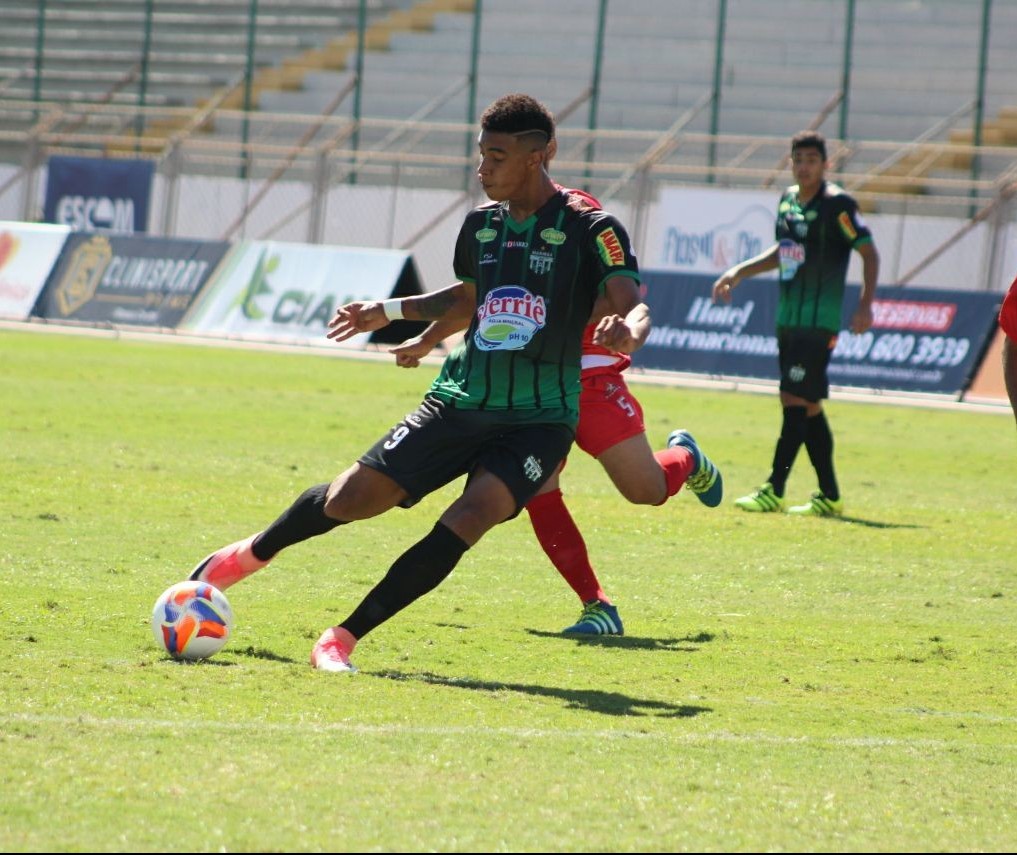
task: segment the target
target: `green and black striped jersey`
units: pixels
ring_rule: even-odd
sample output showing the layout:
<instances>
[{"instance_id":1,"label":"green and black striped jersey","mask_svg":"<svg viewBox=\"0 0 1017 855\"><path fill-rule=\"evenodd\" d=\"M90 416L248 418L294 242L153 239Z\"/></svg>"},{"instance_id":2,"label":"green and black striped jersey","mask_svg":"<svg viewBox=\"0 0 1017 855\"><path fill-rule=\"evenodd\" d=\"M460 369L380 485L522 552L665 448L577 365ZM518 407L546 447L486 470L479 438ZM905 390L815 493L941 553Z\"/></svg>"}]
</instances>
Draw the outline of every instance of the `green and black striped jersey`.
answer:
<instances>
[{"instance_id":1,"label":"green and black striped jersey","mask_svg":"<svg viewBox=\"0 0 1017 855\"><path fill-rule=\"evenodd\" d=\"M512 411L523 421L562 422L574 425L578 418L581 340L595 301L609 278L622 275L638 280L638 267L625 228L610 214L570 200L566 192L557 192L543 207L523 222L514 221L503 203L484 204L467 214L456 244L454 263L456 278L476 286L477 307L462 344L448 356L429 393L459 408Z\"/></svg>"},{"instance_id":2,"label":"green and black striped jersey","mask_svg":"<svg viewBox=\"0 0 1017 855\"><path fill-rule=\"evenodd\" d=\"M797 184L786 189L779 202L776 229L780 266L780 295L777 320L777 328L818 328L837 333L841 327L845 283L851 250L872 240L871 233L860 217L856 201L838 186L826 181L808 204L801 204Z\"/></svg>"}]
</instances>

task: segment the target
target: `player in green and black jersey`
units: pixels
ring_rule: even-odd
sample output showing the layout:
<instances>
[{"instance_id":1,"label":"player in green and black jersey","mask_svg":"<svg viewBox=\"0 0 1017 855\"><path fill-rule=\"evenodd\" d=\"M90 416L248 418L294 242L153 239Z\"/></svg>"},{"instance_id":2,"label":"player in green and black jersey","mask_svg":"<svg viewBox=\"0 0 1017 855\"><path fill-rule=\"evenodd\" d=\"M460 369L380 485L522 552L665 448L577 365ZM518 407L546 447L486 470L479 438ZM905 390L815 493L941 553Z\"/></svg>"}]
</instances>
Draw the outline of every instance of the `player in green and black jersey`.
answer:
<instances>
[{"instance_id":1,"label":"player in green and black jersey","mask_svg":"<svg viewBox=\"0 0 1017 855\"><path fill-rule=\"evenodd\" d=\"M452 354L419 408L396 425L359 460L331 482L309 488L266 530L215 552L197 566L191 576L223 588L264 567L282 549L346 523L375 516L397 505L407 506L460 476L468 476L462 494L442 515L430 533L404 553L347 619L323 633L310 655L313 667L334 672L352 672L349 655L360 638L447 578L465 552L496 524L515 516L556 469L572 444L578 412L581 339L599 295L608 311L598 323L594 340L620 353L630 353L642 346L650 330L650 315L639 294L637 265L624 228L611 214L572 204L549 178L545 166L555 126L548 110L527 95L508 95L493 103L481 118L479 177L491 203L468 214L457 242L453 268L459 281L446 289L410 298L350 303L337 309L327 336L337 341L381 328L394 319L470 322L463 347Z\"/></svg>"},{"instance_id":2,"label":"player in green and black jersey","mask_svg":"<svg viewBox=\"0 0 1017 855\"><path fill-rule=\"evenodd\" d=\"M798 183L784 191L777 208L776 243L760 255L732 267L713 284L713 300L731 301L731 290L743 280L772 269L779 269L779 297L777 325L783 422L768 481L754 493L737 499L735 504L745 510L760 512L788 511L793 514L840 515L844 509L833 467L833 438L820 402L828 396L828 365L841 325L846 275L852 249L860 254L863 264L863 286L860 301L851 319L851 331L861 334L872 325L872 305L878 276L879 258L870 233L858 213L857 202L841 188L825 180L827 161L825 139L815 131L797 133L791 144L792 171ZM786 508L784 496L786 482L799 449L804 444L818 476L819 489L806 504Z\"/></svg>"}]
</instances>

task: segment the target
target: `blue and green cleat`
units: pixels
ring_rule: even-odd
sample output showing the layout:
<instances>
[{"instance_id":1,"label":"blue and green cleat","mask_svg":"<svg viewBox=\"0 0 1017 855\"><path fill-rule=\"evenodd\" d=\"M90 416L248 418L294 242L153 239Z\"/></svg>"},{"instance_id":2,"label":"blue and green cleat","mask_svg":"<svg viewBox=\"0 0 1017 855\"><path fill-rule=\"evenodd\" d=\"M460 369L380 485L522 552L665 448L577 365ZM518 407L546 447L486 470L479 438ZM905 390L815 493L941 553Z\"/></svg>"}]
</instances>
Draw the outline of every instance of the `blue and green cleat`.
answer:
<instances>
[{"instance_id":1,"label":"blue and green cleat","mask_svg":"<svg viewBox=\"0 0 1017 855\"><path fill-rule=\"evenodd\" d=\"M716 507L720 504L723 494L723 480L719 470L700 448L690 433L682 428L672 432L668 439L667 447L680 446L688 450L694 458L695 468L686 481L686 485L705 506Z\"/></svg>"},{"instance_id":2,"label":"blue and green cleat","mask_svg":"<svg viewBox=\"0 0 1017 855\"><path fill-rule=\"evenodd\" d=\"M583 610L577 623L562 630L564 634L604 635L624 635L623 625L616 606L597 599L584 604Z\"/></svg>"}]
</instances>

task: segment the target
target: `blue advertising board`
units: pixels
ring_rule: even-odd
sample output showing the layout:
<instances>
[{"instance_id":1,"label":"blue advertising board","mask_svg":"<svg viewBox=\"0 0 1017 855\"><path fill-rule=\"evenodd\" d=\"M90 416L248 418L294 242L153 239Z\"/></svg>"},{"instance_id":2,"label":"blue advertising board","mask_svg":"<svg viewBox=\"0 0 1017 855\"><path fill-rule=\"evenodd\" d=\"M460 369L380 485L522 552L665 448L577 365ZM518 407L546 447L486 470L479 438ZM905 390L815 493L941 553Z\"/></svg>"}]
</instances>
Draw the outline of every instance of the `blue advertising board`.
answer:
<instances>
[{"instance_id":1,"label":"blue advertising board","mask_svg":"<svg viewBox=\"0 0 1017 855\"><path fill-rule=\"evenodd\" d=\"M229 243L170 238L113 236L95 234L70 234L32 310L33 316L56 321L171 328L177 325L207 280L213 274L229 248Z\"/></svg>"},{"instance_id":2,"label":"blue advertising board","mask_svg":"<svg viewBox=\"0 0 1017 855\"><path fill-rule=\"evenodd\" d=\"M842 329L831 360L829 375L831 385L905 391L958 394L968 387L995 327L1001 295L994 293L907 287L879 287L873 306L874 323L870 330L858 336ZM654 326L645 346L633 356L633 365L649 369L678 371L726 377L778 379L775 327L778 296L778 283L771 279L748 280L739 285L730 304L714 304L710 296L714 275L643 271ZM844 320L847 324L859 297L860 286L846 286Z\"/></svg>"},{"instance_id":3,"label":"blue advertising board","mask_svg":"<svg viewBox=\"0 0 1017 855\"><path fill-rule=\"evenodd\" d=\"M127 235L146 232L154 163L148 160L53 156L48 161L44 216L46 222L69 226L74 231Z\"/></svg>"}]
</instances>

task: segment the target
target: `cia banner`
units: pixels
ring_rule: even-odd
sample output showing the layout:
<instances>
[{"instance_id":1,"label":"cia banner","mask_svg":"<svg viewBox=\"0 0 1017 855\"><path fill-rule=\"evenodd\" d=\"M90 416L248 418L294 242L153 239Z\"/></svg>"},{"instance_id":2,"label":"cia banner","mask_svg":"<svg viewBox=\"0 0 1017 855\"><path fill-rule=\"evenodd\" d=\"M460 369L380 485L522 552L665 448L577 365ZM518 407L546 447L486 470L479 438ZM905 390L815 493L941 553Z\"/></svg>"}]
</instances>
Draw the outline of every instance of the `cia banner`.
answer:
<instances>
[{"instance_id":1,"label":"cia banner","mask_svg":"<svg viewBox=\"0 0 1017 855\"><path fill-rule=\"evenodd\" d=\"M73 234L68 237L62 253L32 311L34 316L51 320L171 328L177 325L197 294L221 261L229 245L225 242L209 242L184 239Z\"/></svg>"},{"instance_id":2,"label":"cia banner","mask_svg":"<svg viewBox=\"0 0 1017 855\"><path fill-rule=\"evenodd\" d=\"M69 228L55 225L14 222L0 222L0 317L22 320L27 318L70 232Z\"/></svg>"},{"instance_id":3,"label":"cia banner","mask_svg":"<svg viewBox=\"0 0 1017 855\"><path fill-rule=\"evenodd\" d=\"M958 394L966 390L982 358L994 328L1001 295L992 293L906 287L880 287L873 305L874 325L867 333L856 335L842 329L828 369L831 385L903 391ZM760 279L743 282L735 292L731 304L714 304L711 299L713 276L644 270L653 325L646 345L632 357L636 367L696 373L719 377L778 379L775 327L778 287L774 280ZM847 323L860 295L860 287L851 284L846 289L844 319Z\"/></svg>"},{"instance_id":4,"label":"cia banner","mask_svg":"<svg viewBox=\"0 0 1017 855\"><path fill-rule=\"evenodd\" d=\"M128 235L147 232L148 211L154 168L154 161L146 160L51 156L48 163L44 218L47 222L69 226L74 231Z\"/></svg>"},{"instance_id":5,"label":"cia banner","mask_svg":"<svg viewBox=\"0 0 1017 855\"><path fill-rule=\"evenodd\" d=\"M422 293L419 278L411 255L404 251L335 246L320 246L267 241L248 241L236 245L180 325L184 330L272 341L316 344L361 349L368 343L399 342L421 331L427 325L419 321L397 321L374 333L357 335L335 346L325 338L328 324L339 305L356 300L379 300Z\"/></svg>"}]
</instances>

